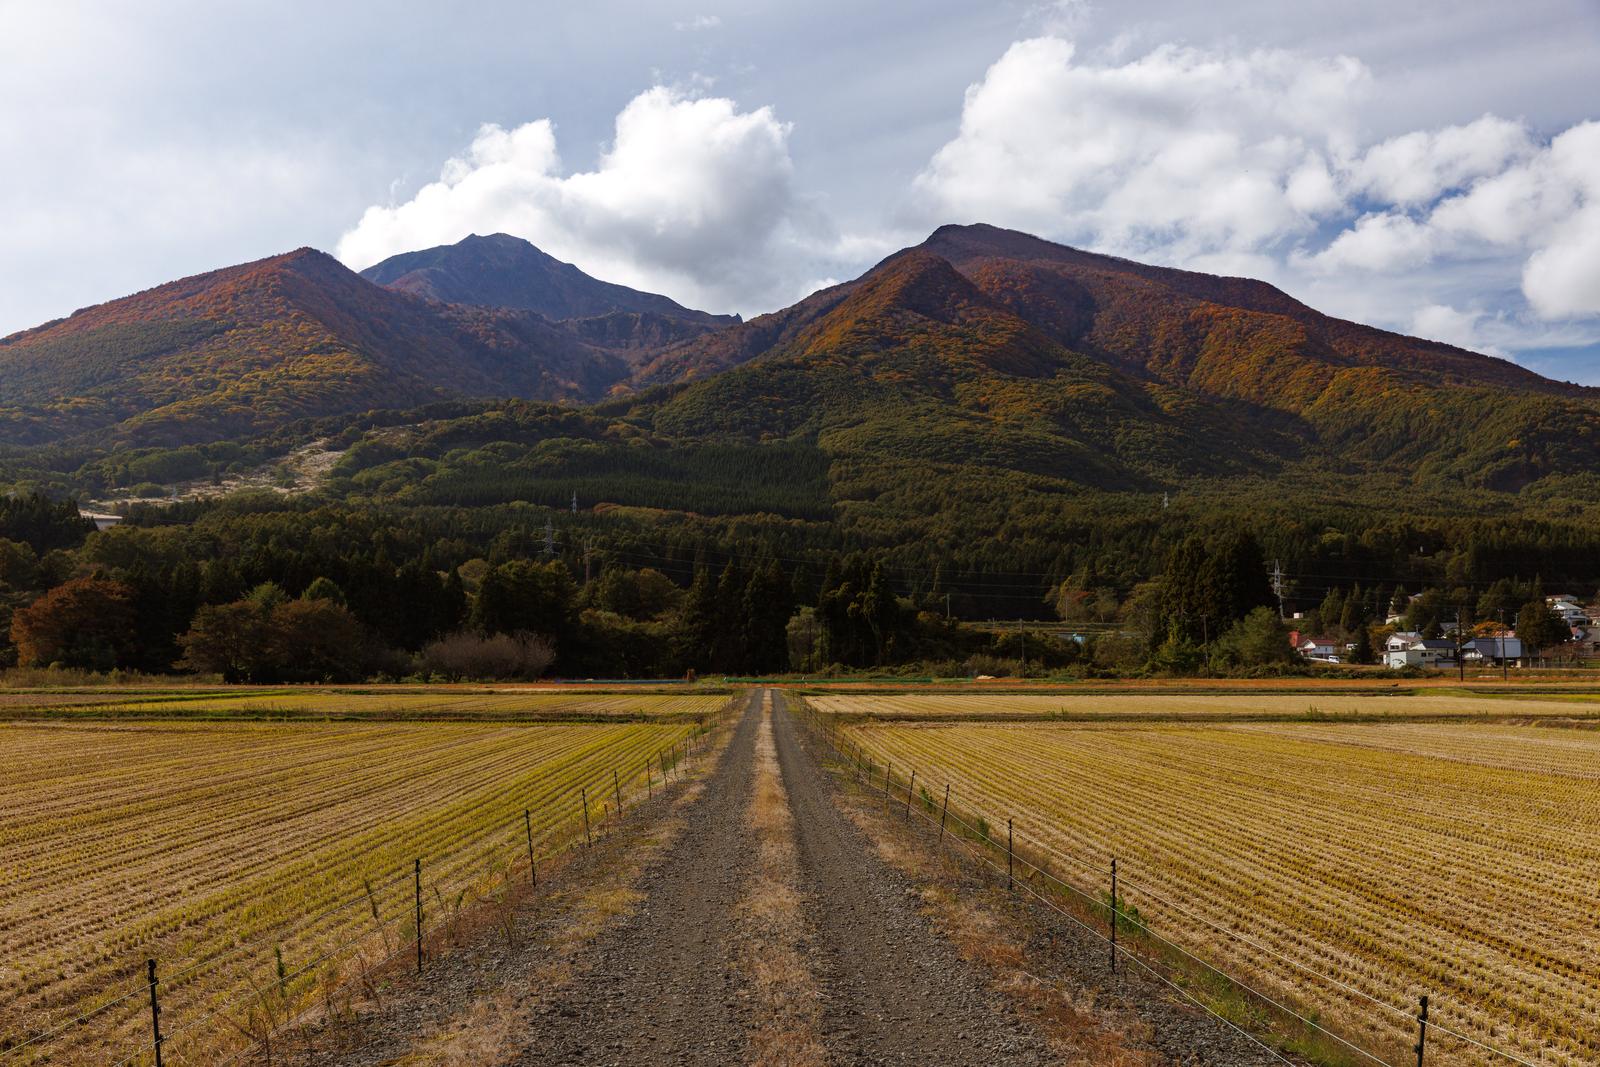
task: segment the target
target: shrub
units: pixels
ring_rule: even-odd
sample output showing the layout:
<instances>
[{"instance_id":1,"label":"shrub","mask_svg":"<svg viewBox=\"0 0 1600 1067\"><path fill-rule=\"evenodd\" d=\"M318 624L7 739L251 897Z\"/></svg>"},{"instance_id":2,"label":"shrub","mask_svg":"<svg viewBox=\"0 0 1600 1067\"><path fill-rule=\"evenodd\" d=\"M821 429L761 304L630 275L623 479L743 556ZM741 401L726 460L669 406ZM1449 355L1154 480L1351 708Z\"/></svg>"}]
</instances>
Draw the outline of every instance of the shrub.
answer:
<instances>
[{"instance_id":1,"label":"shrub","mask_svg":"<svg viewBox=\"0 0 1600 1067\"><path fill-rule=\"evenodd\" d=\"M485 636L464 630L437 640L423 648L421 659L424 669L453 681L468 679L535 679L541 676L554 660L554 649L545 638L525 632Z\"/></svg>"}]
</instances>

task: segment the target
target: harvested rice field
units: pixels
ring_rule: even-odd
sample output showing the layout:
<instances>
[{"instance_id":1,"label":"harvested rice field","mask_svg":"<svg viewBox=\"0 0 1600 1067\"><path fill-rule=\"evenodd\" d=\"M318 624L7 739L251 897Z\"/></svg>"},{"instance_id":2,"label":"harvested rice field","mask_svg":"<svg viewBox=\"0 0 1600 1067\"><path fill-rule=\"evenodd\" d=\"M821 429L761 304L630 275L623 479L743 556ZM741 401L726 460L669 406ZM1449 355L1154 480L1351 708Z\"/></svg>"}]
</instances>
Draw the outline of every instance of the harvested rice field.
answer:
<instances>
[{"instance_id":1,"label":"harvested rice field","mask_svg":"<svg viewBox=\"0 0 1600 1067\"><path fill-rule=\"evenodd\" d=\"M309 1000L361 961L381 961L414 939L415 861L420 860L426 925L438 924L502 883L511 869L526 877L527 834L540 855L549 855L583 834L583 795L597 827L617 798L645 793L647 760L658 785L661 765L698 727L679 718L653 722L543 724L393 723L10 722L0 725L0 923L0 1053L8 1064L104 1064L149 1062L145 959L160 961L167 1064L213 1064L259 1005Z\"/></svg>"},{"instance_id":2,"label":"harvested rice field","mask_svg":"<svg viewBox=\"0 0 1600 1067\"><path fill-rule=\"evenodd\" d=\"M553 690L440 687L413 689L332 689L284 686L245 689L0 691L0 719L66 719L133 718L219 720L240 719L333 721L346 720L495 720L514 721L609 720L696 720L716 713L729 703L727 693L707 692L610 691L586 689Z\"/></svg>"},{"instance_id":3,"label":"harvested rice field","mask_svg":"<svg viewBox=\"0 0 1600 1067\"><path fill-rule=\"evenodd\" d=\"M1153 724L984 721L967 700L974 721L941 723L846 719L840 736L882 769L886 760L936 797L950 784L953 811L1002 835L1013 818L1018 847L1095 903L1108 899L1111 860L1119 861L1121 897L1154 949L1156 935L1316 1020L1386 1063L1409 1062L1419 996L1431 997L1430 1055L1450 1064L1525 1062L1575 1067L1600 1063L1600 805L1600 731L1491 722ZM871 698L810 699L814 707L856 715L871 712ZM1165 704L1180 715L1196 707L1191 701ZM1440 698L1438 706L1472 710L1454 698Z\"/></svg>"},{"instance_id":4,"label":"harvested rice field","mask_svg":"<svg viewBox=\"0 0 1600 1067\"><path fill-rule=\"evenodd\" d=\"M1600 716L1600 704L1562 696L1419 691L1396 688L1392 693L1275 693L1271 692L1181 693L1100 692L1096 693L1000 693L990 692L917 694L897 693L807 696L808 704L823 714L890 720L1159 720L1199 721L1229 719L1291 720L1496 718Z\"/></svg>"}]
</instances>

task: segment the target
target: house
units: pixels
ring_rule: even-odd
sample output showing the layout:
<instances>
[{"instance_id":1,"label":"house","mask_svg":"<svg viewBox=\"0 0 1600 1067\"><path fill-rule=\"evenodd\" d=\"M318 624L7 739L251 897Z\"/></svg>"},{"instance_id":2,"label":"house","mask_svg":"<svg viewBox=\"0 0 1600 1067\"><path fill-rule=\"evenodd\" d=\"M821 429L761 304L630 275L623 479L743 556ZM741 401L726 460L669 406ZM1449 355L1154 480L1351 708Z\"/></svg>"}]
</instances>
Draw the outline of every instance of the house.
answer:
<instances>
[{"instance_id":1,"label":"house","mask_svg":"<svg viewBox=\"0 0 1600 1067\"><path fill-rule=\"evenodd\" d=\"M1496 666L1509 665L1519 665L1525 656L1521 640L1512 635L1497 635L1474 639L1462 650L1463 661L1469 664L1487 664Z\"/></svg>"},{"instance_id":2,"label":"house","mask_svg":"<svg viewBox=\"0 0 1600 1067\"><path fill-rule=\"evenodd\" d=\"M1385 652L1391 652L1404 651L1410 648L1414 643L1422 640L1422 633L1413 631L1402 631L1392 634L1388 639L1385 646Z\"/></svg>"},{"instance_id":3,"label":"house","mask_svg":"<svg viewBox=\"0 0 1600 1067\"><path fill-rule=\"evenodd\" d=\"M1344 645L1331 637L1308 637L1300 636L1295 647L1302 656L1315 662L1340 663L1344 654Z\"/></svg>"},{"instance_id":4,"label":"house","mask_svg":"<svg viewBox=\"0 0 1600 1067\"><path fill-rule=\"evenodd\" d=\"M1454 641L1442 639L1423 639L1418 634L1393 634L1385 646L1385 664L1392 669L1399 669L1410 666L1424 668L1452 667L1456 665L1457 648Z\"/></svg>"},{"instance_id":5,"label":"house","mask_svg":"<svg viewBox=\"0 0 1600 1067\"><path fill-rule=\"evenodd\" d=\"M1579 604L1575 598L1569 595L1558 595L1545 598L1550 610L1562 619L1564 623L1570 627L1575 626L1587 626L1590 620L1587 610Z\"/></svg>"}]
</instances>

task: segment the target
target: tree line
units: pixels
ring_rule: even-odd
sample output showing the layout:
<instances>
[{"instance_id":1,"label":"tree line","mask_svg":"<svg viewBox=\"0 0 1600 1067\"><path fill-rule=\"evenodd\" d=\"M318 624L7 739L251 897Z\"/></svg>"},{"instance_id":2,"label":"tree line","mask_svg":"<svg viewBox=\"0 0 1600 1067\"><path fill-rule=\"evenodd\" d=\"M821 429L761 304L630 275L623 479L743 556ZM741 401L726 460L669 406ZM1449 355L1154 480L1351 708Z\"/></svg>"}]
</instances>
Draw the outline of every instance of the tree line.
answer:
<instances>
[{"instance_id":1,"label":"tree line","mask_svg":"<svg viewBox=\"0 0 1600 1067\"><path fill-rule=\"evenodd\" d=\"M1034 670L1200 672L1294 667L1268 575L1271 536L1216 522L1186 523L1188 533L1129 534L1145 527L1113 517L1069 544L1010 546L1039 569L998 568L1005 546L986 543L943 555L930 543L851 546L830 525L772 516L662 518L653 514L566 512L533 506L381 508L251 497L136 511L120 526L96 532L71 505L36 495L0 499L0 664L145 671L193 670L251 682L398 677L537 676L626 677L924 668L969 673ZM1287 558L1286 606L1306 614L1298 628L1377 648L1389 614L1405 628L1440 633L1463 611L1472 625L1512 624L1539 639L1562 637L1544 609L1538 576L1433 582L1411 594L1370 564L1383 539L1373 530L1355 541L1323 531L1316 551ZM952 620L990 616L1035 620L1032 632L994 634ZM1481 562L1496 555L1493 538L1473 537L1462 547ZM1310 574L1356 574L1318 588Z\"/></svg>"}]
</instances>

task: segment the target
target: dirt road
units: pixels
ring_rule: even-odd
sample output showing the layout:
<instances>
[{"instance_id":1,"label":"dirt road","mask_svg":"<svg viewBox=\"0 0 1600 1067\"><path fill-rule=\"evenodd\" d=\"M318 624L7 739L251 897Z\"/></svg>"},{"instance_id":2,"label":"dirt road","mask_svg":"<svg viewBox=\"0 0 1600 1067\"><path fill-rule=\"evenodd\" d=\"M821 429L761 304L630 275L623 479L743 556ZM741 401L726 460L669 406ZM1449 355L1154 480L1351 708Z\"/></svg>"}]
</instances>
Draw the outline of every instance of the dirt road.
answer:
<instances>
[{"instance_id":1,"label":"dirt road","mask_svg":"<svg viewBox=\"0 0 1600 1067\"><path fill-rule=\"evenodd\" d=\"M981 985L980 979L918 911L908 885L879 859L868 841L836 808L822 773L798 742L794 718L780 710L774 717L774 733L784 781L794 815L801 870L801 889L812 902L819 950L811 963L824 994L823 1039L835 1064L1038 1064L1051 1062L1043 1041Z\"/></svg>"},{"instance_id":2,"label":"dirt road","mask_svg":"<svg viewBox=\"0 0 1600 1067\"><path fill-rule=\"evenodd\" d=\"M788 1067L925 1064L995 1067L1091 1061L1051 1046L1023 1012L993 989L994 976L967 962L922 910L918 887L884 860L858 824L850 819L780 693L751 693L727 745L699 795L683 809L682 829L638 878L639 905L582 949L559 989L529 990L538 1004L521 1023L514 1056L491 1059L523 1065L783 1064ZM1268 1061L1206 1017L1159 1000L1134 1005L1123 996L1123 1009L1146 1017L1148 1038L1134 1062L1234 1067ZM1063 939L1058 964L1091 970ZM387 1063L443 1062L427 1056Z\"/></svg>"},{"instance_id":3,"label":"dirt road","mask_svg":"<svg viewBox=\"0 0 1600 1067\"><path fill-rule=\"evenodd\" d=\"M686 830L660 863L642 880L643 903L625 922L602 937L592 950L591 966L541 1010L529 1050L517 1063L529 1066L553 1064L729 1064L743 1062L749 1027L735 964L736 905L750 876L754 847L743 815L752 786L752 750L759 721L760 693L752 693L724 756L688 815Z\"/></svg>"},{"instance_id":4,"label":"dirt road","mask_svg":"<svg viewBox=\"0 0 1600 1067\"><path fill-rule=\"evenodd\" d=\"M738 902L750 877L755 844L745 816L752 793L753 750L763 708L759 691L751 696L730 744L688 817L688 829L640 886L647 897L636 913L595 943L591 966L544 1009L520 1064L730 1064L746 1062L752 1016L738 957ZM800 863L799 888L815 938L809 963L824 1001L822 1041L830 1064L1036 1064L1048 1062L1043 1042L1014 1019L918 913L903 881L891 873L832 805L819 768L799 750L791 717L779 710L771 720L783 781L792 809Z\"/></svg>"}]
</instances>

